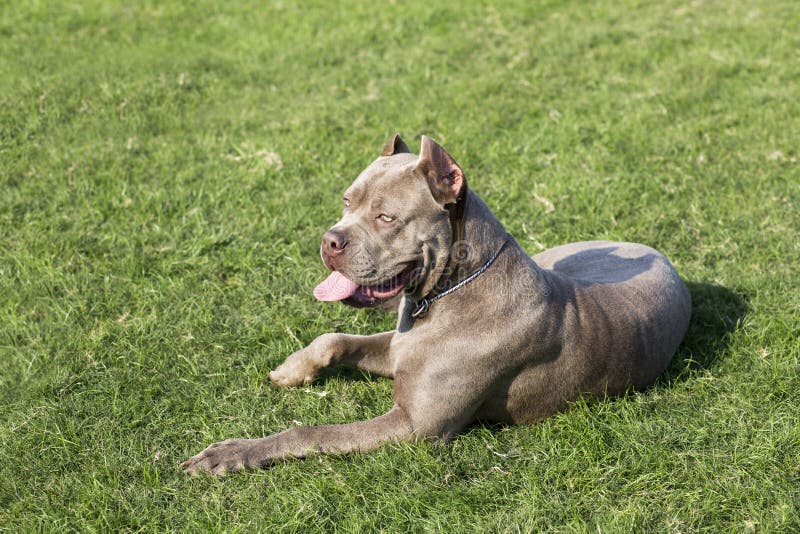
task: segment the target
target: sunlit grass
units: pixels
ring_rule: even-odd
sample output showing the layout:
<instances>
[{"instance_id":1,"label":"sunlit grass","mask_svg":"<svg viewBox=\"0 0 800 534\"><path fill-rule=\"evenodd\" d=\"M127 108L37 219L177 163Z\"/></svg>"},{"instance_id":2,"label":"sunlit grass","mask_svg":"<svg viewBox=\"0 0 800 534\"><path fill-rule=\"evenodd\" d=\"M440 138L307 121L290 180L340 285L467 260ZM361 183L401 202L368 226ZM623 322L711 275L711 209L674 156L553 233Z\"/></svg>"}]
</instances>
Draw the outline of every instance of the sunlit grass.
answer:
<instances>
[{"instance_id":1,"label":"sunlit grass","mask_svg":"<svg viewBox=\"0 0 800 534\"><path fill-rule=\"evenodd\" d=\"M499 4L274 2L122 4L104 2L3 4L0 15L0 528L37 530L284 530L663 531L784 531L799 528L800 416L800 175L797 146L800 111L800 11L795 2L513 2ZM326 275L317 253L320 235L338 216L340 194L396 130L415 148L421 133L438 139L466 169L469 182L529 252L571 241L596 238L643 242L665 252L691 286L695 315L687 339L666 375L649 391L575 409L531 427L471 427L447 445L392 445L371 453L282 464L268 471L219 479L184 477L176 464L214 440L274 433L294 424L342 423L379 415L391 406L392 382L335 372L309 388L282 390L265 384L266 376L288 354L326 331L369 333L393 327L393 317L314 302L310 289Z\"/></svg>"}]
</instances>

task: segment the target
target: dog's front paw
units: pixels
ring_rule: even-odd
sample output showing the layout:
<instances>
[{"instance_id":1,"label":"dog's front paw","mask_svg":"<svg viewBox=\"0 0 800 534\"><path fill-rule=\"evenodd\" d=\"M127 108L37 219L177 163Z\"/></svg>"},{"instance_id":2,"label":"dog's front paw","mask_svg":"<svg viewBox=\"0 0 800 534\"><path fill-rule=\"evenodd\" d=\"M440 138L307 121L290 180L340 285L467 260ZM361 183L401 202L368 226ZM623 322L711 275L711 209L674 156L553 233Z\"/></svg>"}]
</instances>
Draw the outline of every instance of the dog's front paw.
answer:
<instances>
[{"instance_id":1,"label":"dog's front paw","mask_svg":"<svg viewBox=\"0 0 800 534\"><path fill-rule=\"evenodd\" d=\"M258 440L248 439L230 439L225 441L212 444L203 451L179 465L187 475L195 475L204 472L217 476L230 472L262 467L264 462L259 453Z\"/></svg>"},{"instance_id":2,"label":"dog's front paw","mask_svg":"<svg viewBox=\"0 0 800 534\"><path fill-rule=\"evenodd\" d=\"M269 378L274 384L282 387L286 387L306 385L310 384L315 379L319 372L319 368L310 363L304 354L304 351L298 351L288 357L285 362L269 373Z\"/></svg>"}]
</instances>

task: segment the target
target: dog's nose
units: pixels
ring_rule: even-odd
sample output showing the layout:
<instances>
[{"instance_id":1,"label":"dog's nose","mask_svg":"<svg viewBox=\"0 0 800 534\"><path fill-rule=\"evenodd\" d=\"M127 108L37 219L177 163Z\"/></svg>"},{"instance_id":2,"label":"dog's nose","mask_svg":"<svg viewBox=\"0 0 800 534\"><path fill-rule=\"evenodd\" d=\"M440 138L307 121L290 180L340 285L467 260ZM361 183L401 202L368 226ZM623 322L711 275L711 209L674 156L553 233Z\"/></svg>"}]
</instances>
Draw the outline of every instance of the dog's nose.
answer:
<instances>
[{"instance_id":1,"label":"dog's nose","mask_svg":"<svg viewBox=\"0 0 800 534\"><path fill-rule=\"evenodd\" d=\"M344 234L335 230L328 230L323 236L322 242L323 252L328 255L333 256L341 254L344 250L348 243L348 242Z\"/></svg>"}]
</instances>

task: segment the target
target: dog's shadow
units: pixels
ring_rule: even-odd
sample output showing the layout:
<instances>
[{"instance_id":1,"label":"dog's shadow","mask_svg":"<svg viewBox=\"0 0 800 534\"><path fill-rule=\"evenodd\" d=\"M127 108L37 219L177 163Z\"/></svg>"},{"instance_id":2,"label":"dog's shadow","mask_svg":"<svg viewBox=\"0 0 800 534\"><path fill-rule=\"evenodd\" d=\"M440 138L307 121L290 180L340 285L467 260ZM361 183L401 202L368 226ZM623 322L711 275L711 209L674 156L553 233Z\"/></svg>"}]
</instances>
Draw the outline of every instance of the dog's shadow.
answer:
<instances>
[{"instance_id":1,"label":"dog's shadow","mask_svg":"<svg viewBox=\"0 0 800 534\"><path fill-rule=\"evenodd\" d=\"M733 334L741 327L749 309L746 297L730 289L718 285L702 282L686 282L692 298L692 314L687 333L675 356L666 370L652 387L667 387L674 382L687 380L699 371L713 368L724 354Z\"/></svg>"}]
</instances>

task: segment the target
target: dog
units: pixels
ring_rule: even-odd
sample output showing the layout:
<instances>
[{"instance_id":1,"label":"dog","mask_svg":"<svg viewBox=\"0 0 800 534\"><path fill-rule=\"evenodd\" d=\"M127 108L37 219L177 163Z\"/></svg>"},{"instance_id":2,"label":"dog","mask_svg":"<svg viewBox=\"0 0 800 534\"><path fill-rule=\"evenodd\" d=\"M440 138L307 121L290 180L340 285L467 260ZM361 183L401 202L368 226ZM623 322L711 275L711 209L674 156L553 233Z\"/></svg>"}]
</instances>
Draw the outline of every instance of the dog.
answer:
<instances>
[{"instance_id":1,"label":"dog","mask_svg":"<svg viewBox=\"0 0 800 534\"><path fill-rule=\"evenodd\" d=\"M312 382L325 367L343 364L394 380L394 405L387 413L370 420L341 425L301 426L259 439L234 439L213 444L181 465L187 474L206 472L218 475L231 471L265 467L277 460L305 457L313 453L342 453L371 450L389 441L448 440L472 421L530 424L563 410L579 398L599 399L647 387L664 371L687 331L691 310L690 292L665 255L641 244L599 241L573 243L549 249L531 258L497 220L482 199L469 188L462 168L438 143L423 135L419 155L412 154L405 142L395 133L379 155L344 193L343 217L322 236L321 258L332 273L313 291L318 300L343 302L356 307L375 307L400 298L396 330L372 335L325 334L290 356L268 376L278 386L298 386Z\"/></svg>"}]
</instances>

